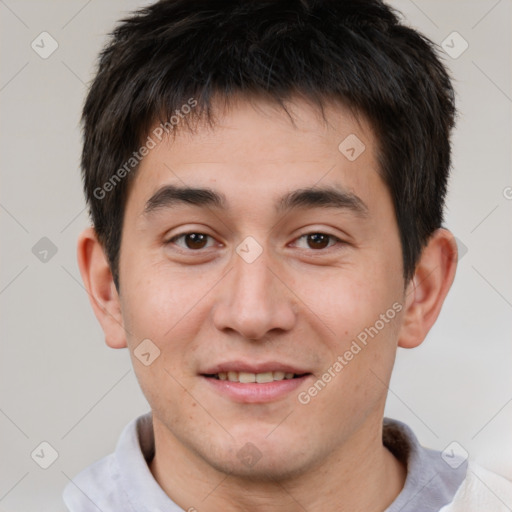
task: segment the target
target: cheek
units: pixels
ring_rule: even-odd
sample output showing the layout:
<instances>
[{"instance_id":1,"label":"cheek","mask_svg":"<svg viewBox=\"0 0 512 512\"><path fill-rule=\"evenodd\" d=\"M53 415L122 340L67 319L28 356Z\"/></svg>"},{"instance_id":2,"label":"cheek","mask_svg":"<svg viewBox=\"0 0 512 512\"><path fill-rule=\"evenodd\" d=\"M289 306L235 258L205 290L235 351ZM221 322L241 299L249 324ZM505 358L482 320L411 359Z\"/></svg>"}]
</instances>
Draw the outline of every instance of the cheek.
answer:
<instances>
[{"instance_id":1,"label":"cheek","mask_svg":"<svg viewBox=\"0 0 512 512\"><path fill-rule=\"evenodd\" d=\"M171 269L165 263L153 264L149 263L137 265L135 261L130 274L126 279L128 293L122 297L123 313L127 329L137 339L146 337L154 340L160 344L168 344L175 340L181 339L198 326L198 322L189 320L201 311L200 304L202 298L211 286L208 279Z\"/></svg>"},{"instance_id":2,"label":"cheek","mask_svg":"<svg viewBox=\"0 0 512 512\"><path fill-rule=\"evenodd\" d=\"M182 389L180 383L189 387L190 376L196 373L194 352L197 348L197 341L200 337L199 332L206 324L208 312L208 290L214 286L216 280L199 275L170 270L169 266L161 263L156 264L137 265L135 260L126 260L126 268L131 268L131 272L125 274L125 280L127 293L120 295L128 343L135 372L146 397L151 404L167 400L164 397L172 397L173 403L180 404ZM141 351L139 347L143 340L151 340L153 352L158 354L150 366L146 366L137 357Z\"/></svg>"},{"instance_id":3,"label":"cheek","mask_svg":"<svg viewBox=\"0 0 512 512\"><path fill-rule=\"evenodd\" d=\"M329 360L324 360L325 370L335 377L327 376L329 391L318 393L323 396L317 402L316 407L326 407L333 403L339 404L337 415L353 415L359 417L382 401L386 393L386 387L383 383L388 381L395 359L398 333L401 321L402 281L396 278L396 274L387 272L384 259L380 262L374 260L372 265L362 265L360 269L352 269L344 275L340 272L339 276L332 281L327 296L319 297L315 305L319 311L329 312L323 318L336 334L329 337Z\"/></svg>"},{"instance_id":4,"label":"cheek","mask_svg":"<svg viewBox=\"0 0 512 512\"><path fill-rule=\"evenodd\" d=\"M391 325L397 313L393 306L401 296L399 292L400 288L395 282L393 276L383 271L378 271L377 266L361 268L360 273L349 271L344 274L341 270L338 277L330 280L329 287L320 293L309 290L308 297L314 297L314 305L315 311L322 312L322 317L327 325L331 327L339 344L344 345L354 339L360 334L377 323L378 330L391 332Z\"/></svg>"}]
</instances>

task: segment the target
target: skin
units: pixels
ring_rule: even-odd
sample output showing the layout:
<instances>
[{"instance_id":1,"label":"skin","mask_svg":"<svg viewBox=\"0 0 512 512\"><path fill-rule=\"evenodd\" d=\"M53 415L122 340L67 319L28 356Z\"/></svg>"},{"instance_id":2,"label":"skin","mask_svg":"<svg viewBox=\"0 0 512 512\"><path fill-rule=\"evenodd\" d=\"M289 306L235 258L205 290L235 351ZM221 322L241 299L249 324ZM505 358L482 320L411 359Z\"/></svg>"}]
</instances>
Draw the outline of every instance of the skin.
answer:
<instances>
[{"instance_id":1,"label":"skin","mask_svg":"<svg viewBox=\"0 0 512 512\"><path fill-rule=\"evenodd\" d=\"M381 511L391 504L403 487L406 470L382 444L382 422L387 389L398 346L413 348L421 343L435 321L455 275L456 246L449 230L437 229L424 250L413 280L404 284L399 233L390 196L377 166L377 141L367 121L353 118L341 105L331 104L326 110L327 124L313 106L298 97L290 106L296 127L282 109L263 101L233 100L228 108L219 109L219 118L214 130L200 124L195 133L177 130L175 140L164 140L143 159L132 184L126 206L120 256L120 291L116 291L105 255L92 227L84 231L78 242L78 260L83 279L109 347L130 349L135 372L153 413L156 454L149 467L161 487L185 511L192 507L201 511ZM233 359L248 361L280 361L305 368L313 374L295 391L268 403L238 403L218 394L199 374L210 365ZM280 196L298 188L329 185L356 195L367 207L364 215L345 208L310 207L275 213L274 204ZM307 390L349 347L359 333L376 322L396 302L403 309L305 406L297 400L298 393ZM147 201L161 187L168 184L207 187L225 195L229 209L181 204L144 213ZM356 134L367 148L355 161L349 161L337 148L349 134ZM160 349L160 356L147 367L132 353L140 342L148 338ZM234 251L247 236L253 237L263 250L260 256L249 264ZM255 446L262 457L252 466L243 463L236 454L247 442ZM204 248L198 248L185 237L169 242L175 236L190 232L210 235ZM323 248L304 235L318 233L333 235Z\"/></svg>"}]
</instances>

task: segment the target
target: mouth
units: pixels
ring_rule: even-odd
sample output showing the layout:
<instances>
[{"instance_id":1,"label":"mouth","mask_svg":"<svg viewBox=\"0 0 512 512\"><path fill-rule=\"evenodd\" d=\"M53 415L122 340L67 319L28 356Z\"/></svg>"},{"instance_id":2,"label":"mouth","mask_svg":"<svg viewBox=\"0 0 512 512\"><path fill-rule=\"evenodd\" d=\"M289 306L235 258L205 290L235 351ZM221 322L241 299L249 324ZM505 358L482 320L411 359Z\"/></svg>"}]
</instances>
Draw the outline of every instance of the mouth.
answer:
<instances>
[{"instance_id":1,"label":"mouth","mask_svg":"<svg viewBox=\"0 0 512 512\"><path fill-rule=\"evenodd\" d=\"M299 387L312 377L312 373L286 365L281 365L274 363L254 365L233 362L213 367L199 375L216 394L235 402L248 404L253 403L265 403L287 398Z\"/></svg>"},{"instance_id":2,"label":"mouth","mask_svg":"<svg viewBox=\"0 0 512 512\"><path fill-rule=\"evenodd\" d=\"M203 374L204 377L223 381L236 382L246 384L254 383L263 384L278 381L289 380L303 377L310 374L306 373L299 374L291 372L277 371L271 371L258 373L231 371L226 372L221 372L213 374Z\"/></svg>"}]
</instances>

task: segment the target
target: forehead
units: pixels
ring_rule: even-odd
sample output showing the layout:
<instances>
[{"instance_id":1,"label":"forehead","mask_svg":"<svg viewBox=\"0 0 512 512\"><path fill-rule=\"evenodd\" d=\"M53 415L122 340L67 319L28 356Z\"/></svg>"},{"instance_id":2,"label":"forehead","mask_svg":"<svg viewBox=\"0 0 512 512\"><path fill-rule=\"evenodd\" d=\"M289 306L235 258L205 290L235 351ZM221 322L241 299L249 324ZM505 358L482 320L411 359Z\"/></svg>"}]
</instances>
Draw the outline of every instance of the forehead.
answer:
<instances>
[{"instance_id":1,"label":"forehead","mask_svg":"<svg viewBox=\"0 0 512 512\"><path fill-rule=\"evenodd\" d=\"M379 175L376 154L376 139L368 122L362 117L356 117L346 108L338 104L327 104L323 113L316 107L299 99L286 105L288 113L281 106L259 101L236 100L215 113L214 127L199 121L190 132L186 126L178 126L175 133L159 142L142 160L131 188L129 200L136 203L140 213L146 209L146 202L165 184L183 187L205 187L223 190L222 196L226 199L224 206L229 208L234 200L250 201L257 196L275 196L279 189L282 193L300 189L324 186L363 196L371 203L372 195L386 192Z\"/></svg>"}]
</instances>

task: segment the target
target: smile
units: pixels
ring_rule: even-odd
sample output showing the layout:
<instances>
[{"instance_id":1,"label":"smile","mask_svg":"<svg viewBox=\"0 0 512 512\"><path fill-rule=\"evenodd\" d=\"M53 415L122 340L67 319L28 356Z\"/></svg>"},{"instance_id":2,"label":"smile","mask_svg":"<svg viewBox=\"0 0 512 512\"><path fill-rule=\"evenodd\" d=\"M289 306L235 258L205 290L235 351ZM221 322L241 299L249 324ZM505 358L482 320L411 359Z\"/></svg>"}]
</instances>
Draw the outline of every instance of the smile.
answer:
<instances>
[{"instance_id":1,"label":"smile","mask_svg":"<svg viewBox=\"0 0 512 512\"><path fill-rule=\"evenodd\" d=\"M291 396L295 397L297 393L297 389L307 381L312 375L311 373L303 374L286 373L281 371L257 373L241 372L230 371L217 374L202 375L202 377L213 392L222 397L234 402L246 404L268 403Z\"/></svg>"},{"instance_id":2,"label":"smile","mask_svg":"<svg viewBox=\"0 0 512 512\"><path fill-rule=\"evenodd\" d=\"M278 371L257 373L230 371L228 372L221 372L207 376L220 380L225 381L245 383L267 383L275 381L281 381L287 379L292 379L303 375L298 375L291 372Z\"/></svg>"}]
</instances>

